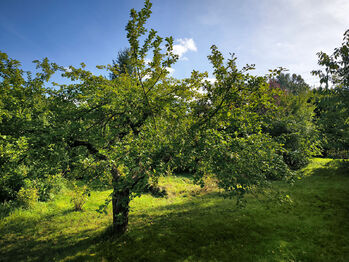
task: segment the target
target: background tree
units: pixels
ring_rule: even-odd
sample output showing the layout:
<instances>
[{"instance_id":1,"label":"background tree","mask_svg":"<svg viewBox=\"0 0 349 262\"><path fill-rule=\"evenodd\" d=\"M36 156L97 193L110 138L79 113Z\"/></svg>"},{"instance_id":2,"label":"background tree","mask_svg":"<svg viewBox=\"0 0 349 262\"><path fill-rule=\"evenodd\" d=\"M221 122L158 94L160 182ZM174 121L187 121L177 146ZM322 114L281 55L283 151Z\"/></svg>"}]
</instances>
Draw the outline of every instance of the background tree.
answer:
<instances>
[{"instance_id":1,"label":"background tree","mask_svg":"<svg viewBox=\"0 0 349 262\"><path fill-rule=\"evenodd\" d=\"M110 73L110 78L113 79L117 78L119 75L123 74L127 74L131 75L133 74L133 70L131 62L130 52L130 48L126 48L121 51L118 52L117 57L116 59L112 61L112 66L114 70Z\"/></svg>"},{"instance_id":2,"label":"background tree","mask_svg":"<svg viewBox=\"0 0 349 262\"><path fill-rule=\"evenodd\" d=\"M349 143L349 29L344 34L343 42L341 46L335 49L333 54L331 55L321 52L318 53L318 64L325 68L322 70L318 70L311 72L320 78L320 83L325 85L324 89L321 87L314 91L317 97L316 101L317 109L316 109L318 121L317 122L322 134L322 142L325 150L325 154L335 156L348 157Z\"/></svg>"},{"instance_id":3,"label":"background tree","mask_svg":"<svg viewBox=\"0 0 349 262\"><path fill-rule=\"evenodd\" d=\"M281 73L269 81L270 87L281 91L276 98L279 108L278 112L272 117L267 118L263 127L263 131L271 135L277 141L282 144L284 149L283 156L285 161L291 169L296 170L304 166L308 163L310 157L316 155L320 154L319 132L317 127L314 122L315 113L314 112L315 108L313 98L309 87L300 75L292 74L293 75Z\"/></svg>"},{"instance_id":4,"label":"background tree","mask_svg":"<svg viewBox=\"0 0 349 262\"><path fill-rule=\"evenodd\" d=\"M280 73L280 74L275 77L275 78L271 80L271 85L274 85L279 88L294 95L298 95L306 92L310 90L309 86L300 75L294 74L291 75L289 74Z\"/></svg>"},{"instance_id":5,"label":"background tree","mask_svg":"<svg viewBox=\"0 0 349 262\"><path fill-rule=\"evenodd\" d=\"M324 71L322 70L315 70L311 72L320 78L320 83L325 85L327 89L331 84L337 87L341 87L345 89L349 89L349 28L344 34L342 45L334 50L334 53L331 55L325 54L327 53L321 52L317 53L319 58L318 63L320 66L324 67Z\"/></svg>"},{"instance_id":6,"label":"background tree","mask_svg":"<svg viewBox=\"0 0 349 262\"><path fill-rule=\"evenodd\" d=\"M315 107L313 104L311 97L311 93L307 92L298 95L294 95L291 93L285 93L279 97L279 107L280 109L274 118L267 119L266 124L263 128L264 132L270 134L275 140L283 145L284 150L282 154L285 161L291 169L296 170L301 168L308 164L310 157L320 154L319 131L314 122L315 112L314 114Z\"/></svg>"}]
</instances>

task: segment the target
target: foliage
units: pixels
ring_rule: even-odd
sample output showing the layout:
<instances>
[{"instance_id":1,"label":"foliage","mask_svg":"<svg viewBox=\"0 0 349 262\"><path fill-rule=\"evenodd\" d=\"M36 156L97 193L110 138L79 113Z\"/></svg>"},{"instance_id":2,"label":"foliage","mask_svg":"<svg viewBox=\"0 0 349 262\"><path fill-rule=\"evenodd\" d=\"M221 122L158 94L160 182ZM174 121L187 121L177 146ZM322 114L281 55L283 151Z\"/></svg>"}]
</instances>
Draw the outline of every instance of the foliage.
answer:
<instances>
[{"instance_id":1,"label":"foliage","mask_svg":"<svg viewBox=\"0 0 349 262\"><path fill-rule=\"evenodd\" d=\"M341 88L325 89L318 88L320 89L314 90L315 101L316 105L316 116L317 124L321 133L321 142L324 150L324 154L333 157L348 157L349 143L348 137L349 133L349 107L344 97L343 90Z\"/></svg>"},{"instance_id":2,"label":"foliage","mask_svg":"<svg viewBox=\"0 0 349 262\"><path fill-rule=\"evenodd\" d=\"M32 208L38 200L38 191L36 187L31 183L28 181L26 186L21 188L18 193L17 196L17 200L19 204L25 208Z\"/></svg>"},{"instance_id":3,"label":"foliage","mask_svg":"<svg viewBox=\"0 0 349 262\"><path fill-rule=\"evenodd\" d=\"M216 132L211 135L211 140L206 139L206 146L211 149L204 150L208 153L204 158L203 165L205 172L215 174L218 180L218 186L223 189L230 196L237 196L238 203L242 202L242 198L245 194L269 185L271 180L291 180L293 175L284 162L282 157L277 151L282 151L282 147L271 139L261 134L257 134L251 135L245 138L238 137L234 138L227 136L223 138L221 134Z\"/></svg>"},{"instance_id":4,"label":"foliage","mask_svg":"<svg viewBox=\"0 0 349 262\"><path fill-rule=\"evenodd\" d=\"M192 159L192 163L196 178L200 181L205 174L213 174L218 180L218 185L230 195L236 195L239 203L246 192L252 191L256 188L267 186L270 180L279 179L291 179L293 175L283 160L281 155L283 151L281 144L274 141L269 135L262 132L262 128L268 118L273 117L279 110L275 98L280 92L275 89L270 89L266 78L252 76L247 72L254 67L248 65L239 71L236 65L236 60L234 56L225 63L222 55L214 45L209 58L214 68L215 83L204 82L203 87L205 91L192 106L192 116L193 122L186 135L188 137L192 136L187 145L192 150L189 154Z\"/></svg>"},{"instance_id":5,"label":"foliage","mask_svg":"<svg viewBox=\"0 0 349 262\"><path fill-rule=\"evenodd\" d=\"M314 122L315 112L315 107L313 104L311 93L307 92L303 92L303 93L296 95L285 93L278 97L279 101L280 109L274 118L268 119L265 126L264 125L263 130L272 136L274 140L283 145L284 150L282 154L285 161L291 169L296 170L305 166L311 157L318 155L320 155L319 131Z\"/></svg>"},{"instance_id":6,"label":"foliage","mask_svg":"<svg viewBox=\"0 0 349 262\"><path fill-rule=\"evenodd\" d=\"M42 201L46 201L51 200L60 193L60 191L66 187L66 185L67 181L63 178L61 174L57 174L57 175L48 176L47 178L35 180L35 183L38 190L39 200Z\"/></svg>"},{"instance_id":7,"label":"foliage","mask_svg":"<svg viewBox=\"0 0 349 262\"><path fill-rule=\"evenodd\" d=\"M11 59L4 53L0 52L0 157L0 201L14 200L19 189L25 185L24 180L28 178L32 180L40 179L46 176L56 174L62 171L61 161L66 155L54 145L60 142L55 132L52 132L54 123L50 121L51 117L51 113L48 106L48 92L44 86L44 83L49 80L49 77L58 66L54 64L49 64L47 58L41 62L42 70L36 73L34 78L32 72L25 72L21 69L18 61Z\"/></svg>"},{"instance_id":8,"label":"foliage","mask_svg":"<svg viewBox=\"0 0 349 262\"><path fill-rule=\"evenodd\" d=\"M0 204L0 219L2 219L8 216L11 212L12 211L17 207L17 203L16 203L13 201L5 201L1 203Z\"/></svg>"},{"instance_id":9,"label":"foliage","mask_svg":"<svg viewBox=\"0 0 349 262\"><path fill-rule=\"evenodd\" d=\"M318 125L322 132L322 141L325 150L325 154L330 154L330 152L344 152L344 157L348 157L349 143L349 29L344 34L343 42L341 46L335 49L333 54L331 55L321 52L318 53L318 64L324 68L324 70L313 71L313 74L319 76L321 84L325 84L325 88L320 87L319 89L315 91L317 98L317 109ZM331 83L333 89L329 89Z\"/></svg>"},{"instance_id":10,"label":"foliage","mask_svg":"<svg viewBox=\"0 0 349 262\"><path fill-rule=\"evenodd\" d=\"M294 95L300 95L305 93L309 91L310 89L309 85L305 82L301 75L293 74L292 75L288 74L280 73L275 78L270 81L270 85L275 88L278 88Z\"/></svg>"},{"instance_id":11,"label":"foliage","mask_svg":"<svg viewBox=\"0 0 349 262\"><path fill-rule=\"evenodd\" d=\"M13 169L11 173L3 174L0 178L0 202L8 201L10 200L14 200L16 197L17 193L21 187L23 187L25 184L24 180L26 179L26 171L25 167L22 166L21 168Z\"/></svg>"},{"instance_id":12,"label":"foliage","mask_svg":"<svg viewBox=\"0 0 349 262\"><path fill-rule=\"evenodd\" d=\"M24 180L26 176L26 167L21 161L24 157L24 153L27 149L27 145L28 143L26 137L19 133L23 124L30 116L28 110L26 110L27 102L30 97L26 98L27 93L25 88L22 85L24 81L22 77L22 72L19 68L20 65L18 61L7 58L9 57L4 53L0 52L0 79L2 80L0 83L0 165L0 201L10 200L15 198L17 193L22 186L24 186Z\"/></svg>"}]
</instances>

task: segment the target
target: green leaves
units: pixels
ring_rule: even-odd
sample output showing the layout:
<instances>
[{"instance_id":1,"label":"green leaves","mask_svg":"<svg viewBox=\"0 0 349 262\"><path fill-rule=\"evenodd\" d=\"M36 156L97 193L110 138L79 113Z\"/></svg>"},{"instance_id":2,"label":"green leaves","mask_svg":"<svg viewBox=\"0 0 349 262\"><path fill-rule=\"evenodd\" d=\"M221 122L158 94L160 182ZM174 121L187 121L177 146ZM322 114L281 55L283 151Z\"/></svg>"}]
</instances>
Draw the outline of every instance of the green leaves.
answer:
<instances>
[{"instance_id":1,"label":"green leaves","mask_svg":"<svg viewBox=\"0 0 349 262\"><path fill-rule=\"evenodd\" d=\"M326 88L328 88L331 82L334 86L340 86L347 89L349 88L349 29L344 34L343 38L343 42L341 46L335 49L333 54L329 55L323 52L317 53L319 59L318 62L319 65L325 67L324 70L326 71L318 70L312 71L312 74L319 76L321 84L325 84Z\"/></svg>"},{"instance_id":2,"label":"green leaves","mask_svg":"<svg viewBox=\"0 0 349 262\"><path fill-rule=\"evenodd\" d=\"M332 56L322 52L318 52L318 64L325 68L322 70L313 71L312 73L320 78L320 83L325 85L325 89L320 88L315 91L316 96L318 124L322 133L322 143L326 153L335 157L348 157L349 139L349 101L349 29L344 34L342 45L334 50ZM332 83L332 89L328 89Z\"/></svg>"}]
</instances>

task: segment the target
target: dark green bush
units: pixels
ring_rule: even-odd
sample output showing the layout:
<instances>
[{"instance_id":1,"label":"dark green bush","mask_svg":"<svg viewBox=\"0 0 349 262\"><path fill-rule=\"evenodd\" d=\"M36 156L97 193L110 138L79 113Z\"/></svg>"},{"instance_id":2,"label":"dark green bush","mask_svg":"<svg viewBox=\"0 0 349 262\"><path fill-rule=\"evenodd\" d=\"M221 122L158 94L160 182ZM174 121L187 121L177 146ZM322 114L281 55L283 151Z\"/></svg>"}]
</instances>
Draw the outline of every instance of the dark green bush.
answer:
<instances>
[{"instance_id":1,"label":"dark green bush","mask_svg":"<svg viewBox=\"0 0 349 262\"><path fill-rule=\"evenodd\" d=\"M14 172L11 174L5 174L4 176L0 177L0 202L2 203L6 201L8 201L15 200L18 192L25 184L24 180L26 176L19 172Z\"/></svg>"}]
</instances>

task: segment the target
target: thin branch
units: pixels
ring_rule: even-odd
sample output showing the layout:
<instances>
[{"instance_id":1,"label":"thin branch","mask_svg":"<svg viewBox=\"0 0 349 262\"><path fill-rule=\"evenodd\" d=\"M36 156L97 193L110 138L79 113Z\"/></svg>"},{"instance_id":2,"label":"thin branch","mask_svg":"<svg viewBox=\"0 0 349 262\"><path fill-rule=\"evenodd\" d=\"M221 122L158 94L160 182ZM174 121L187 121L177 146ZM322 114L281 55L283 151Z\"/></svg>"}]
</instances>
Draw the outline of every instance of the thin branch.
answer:
<instances>
[{"instance_id":1,"label":"thin branch","mask_svg":"<svg viewBox=\"0 0 349 262\"><path fill-rule=\"evenodd\" d=\"M151 114L154 124L155 129L157 129L156 124L156 122L151 108L147 94L146 94L144 86L142 81L141 76L139 72L139 68L137 65L136 67L138 78L138 79L142 88L143 92L144 95L148 106L151 113ZM135 54L136 62L138 62L138 56L139 55Z\"/></svg>"},{"instance_id":2,"label":"thin branch","mask_svg":"<svg viewBox=\"0 0 349 262\"><path fill-rule=\"evenodd\" d=\"M164 68L162 68L161 71L156 80L151 87L148 87L150 88L146 91L146 95L147 94L152 90L159 80L163 73Z\"/></svg>"},{"instance_id":3,"label":"thin branch","mask_svg":"<svg viewBox=\"0 0 349 262\"><path fill-rule=\"evenodd\" d=\"M200 122L198 122L192 126L200 126L211 120L211 119L222 107L227 95L229 90L231 89L229 88L227 88L225 93L220 103L213 112L210 113L208 117L204 118L204 120Z\"/></svg>"},{"instance_id":4,"label":"thin branch","mask_svg":"<svg viewBox=\"0 0 349 262\"><path fill-rule=\"evenodd\" d=\"M97 109L102 106L108 104L109 101L106 101L100 104L97 104L97 105L84 112L81 112L83 113L79 115L73 120L75 121L81 118L87 114L91 112L96 109Z\"/></svg>"}]
</instances>

